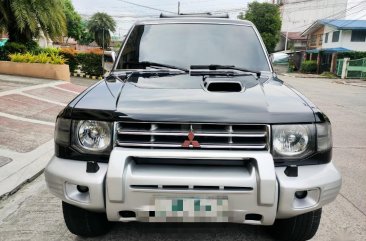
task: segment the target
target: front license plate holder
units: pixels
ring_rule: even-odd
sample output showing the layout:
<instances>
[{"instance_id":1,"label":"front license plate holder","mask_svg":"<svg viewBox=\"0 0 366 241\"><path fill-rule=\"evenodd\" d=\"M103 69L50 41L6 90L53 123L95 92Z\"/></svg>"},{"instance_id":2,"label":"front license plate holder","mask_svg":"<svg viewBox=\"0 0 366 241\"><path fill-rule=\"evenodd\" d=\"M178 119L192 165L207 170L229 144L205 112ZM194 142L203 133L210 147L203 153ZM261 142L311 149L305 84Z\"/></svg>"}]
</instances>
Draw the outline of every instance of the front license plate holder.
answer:
<instances>
[{"instance_id":1,"label":"front license plate holder","mask_svg":"<svg viewBox=\"0 0 366 241\"><path fill-rule=\"evenodd\" d=\"M155 213L154 217L156 221L171 222L228 222L228 213L229 207L227 198L163 198L159 197L154 199L154 207Z\"/></svg>"}]
</instances>

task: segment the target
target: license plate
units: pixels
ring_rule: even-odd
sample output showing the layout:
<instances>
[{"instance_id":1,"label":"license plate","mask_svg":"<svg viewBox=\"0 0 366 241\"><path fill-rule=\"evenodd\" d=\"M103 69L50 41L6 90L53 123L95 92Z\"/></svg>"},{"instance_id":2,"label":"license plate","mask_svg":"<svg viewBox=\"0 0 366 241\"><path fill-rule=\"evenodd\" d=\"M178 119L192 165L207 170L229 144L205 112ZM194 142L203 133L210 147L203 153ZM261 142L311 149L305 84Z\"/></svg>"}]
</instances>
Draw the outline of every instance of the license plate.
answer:
<instances>
[{"instance_id":1,"label":"license plate","mask_svg":"<svg viewBox=\"0 0 366 241\"><path fill-rule=\"evenodd\" d=\"M197 221L218 222L228 222L228 200L220 198L221 199L213 199L191 198L156 198L155 201L155 218L161 221L165 220L171 222L193 222Z\"/></svg>"}]
</instances>

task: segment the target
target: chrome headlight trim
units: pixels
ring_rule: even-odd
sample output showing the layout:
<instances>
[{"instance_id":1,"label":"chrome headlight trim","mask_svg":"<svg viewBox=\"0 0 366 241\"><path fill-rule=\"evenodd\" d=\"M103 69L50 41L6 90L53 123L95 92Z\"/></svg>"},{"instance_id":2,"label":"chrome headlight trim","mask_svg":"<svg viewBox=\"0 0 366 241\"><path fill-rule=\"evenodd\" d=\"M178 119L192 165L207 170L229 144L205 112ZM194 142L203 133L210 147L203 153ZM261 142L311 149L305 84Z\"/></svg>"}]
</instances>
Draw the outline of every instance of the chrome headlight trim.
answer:
<instances>
[{"instance_id":1,"label":"chrome headlight trim","mask_svg":"<svg viewBox=\"0 0 366 241\"><path fill-rule=\"evenodd\" d=\"M100 121L90 120L77 120L73 122L73 128L72 139L73 147L79 151L83 153L100 154L109 153L111 149L113 141L113 122Z\"/></svg>"},{"instance_id":2,"label":"chrome headlight trim","mask_svg":"<svg viewBox=\"0 0 366 241\"><path fill-rule=\"evenodd\" d=\"M315 152L316 137L315 124L288 124L286 125L272 125L272 153L275 159L297 159L306 157Z\"/></svg>"}]
</instances>

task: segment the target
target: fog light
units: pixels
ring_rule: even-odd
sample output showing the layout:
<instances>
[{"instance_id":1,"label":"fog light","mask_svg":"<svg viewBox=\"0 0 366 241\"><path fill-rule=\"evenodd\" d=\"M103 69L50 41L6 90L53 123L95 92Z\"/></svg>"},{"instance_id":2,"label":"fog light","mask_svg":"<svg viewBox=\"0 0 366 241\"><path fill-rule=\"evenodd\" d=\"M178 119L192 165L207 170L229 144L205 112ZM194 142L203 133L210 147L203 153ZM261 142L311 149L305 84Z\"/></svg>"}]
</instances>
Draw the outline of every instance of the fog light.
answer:
<instances>
[{"instance_id":1,"label":"fog light","mask_svg":"<svg viewBox=\"0 0 366 241\"><path fill-rule=\"evenodd\" d=\"M295 192L295 197L299 199L303 199L307 196L308 192L306 191L299 191Z\"/></svg>"},{"instance_id":2,"label":"fog light","mask_svg":"<svg viewBox=\"0 0 366 241\"><path fill-rule=\"evenodd\" d=\"M86 186L77 185L77 190L81 193L85 193L89 191L89 188Z\"/></svg>"}]
</instances>

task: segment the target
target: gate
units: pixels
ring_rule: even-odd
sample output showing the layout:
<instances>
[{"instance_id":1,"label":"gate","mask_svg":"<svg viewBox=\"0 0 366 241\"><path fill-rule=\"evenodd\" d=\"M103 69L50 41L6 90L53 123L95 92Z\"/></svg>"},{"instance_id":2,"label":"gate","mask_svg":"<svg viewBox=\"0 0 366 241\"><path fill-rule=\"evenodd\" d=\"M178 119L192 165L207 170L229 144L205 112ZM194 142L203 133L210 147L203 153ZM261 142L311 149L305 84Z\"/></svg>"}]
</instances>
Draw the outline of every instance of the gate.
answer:
<instances>
[{"instance_id":1,"label":"gate","mask_svg":"<svg viewBox=\"0 0 366 241\"><path fill-rule=\"evenodd\" d=\"M349 60L348 64L347 62L346 73L346 78L365 79L366 79L366 58L362 58L362 59L353 60ZM337 76L341 76L342 75L342 71L344 60L345 59L338 59L337 61L337 65L336 72Z\"/></svg>"}]
</instances>

